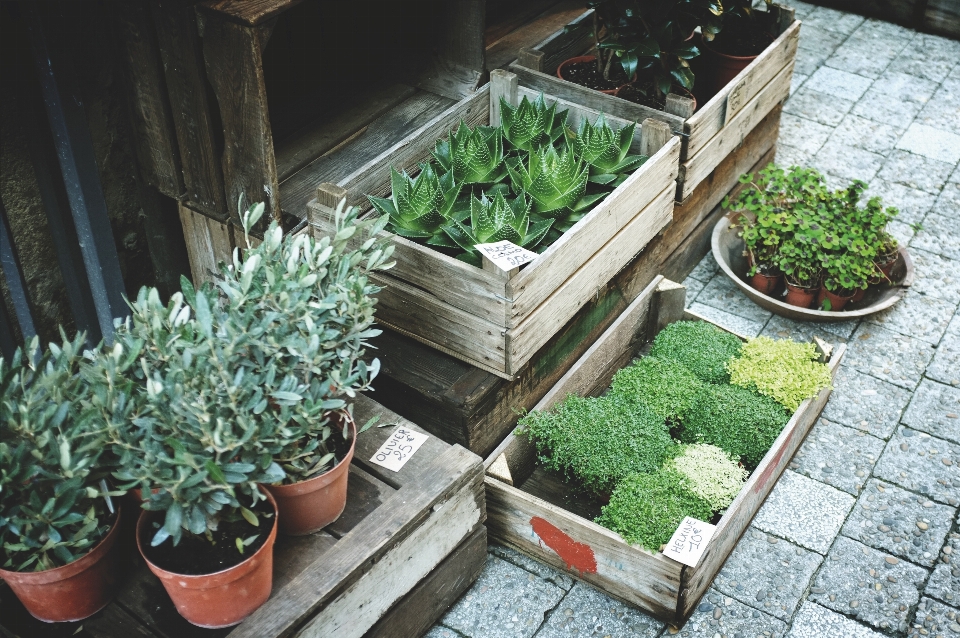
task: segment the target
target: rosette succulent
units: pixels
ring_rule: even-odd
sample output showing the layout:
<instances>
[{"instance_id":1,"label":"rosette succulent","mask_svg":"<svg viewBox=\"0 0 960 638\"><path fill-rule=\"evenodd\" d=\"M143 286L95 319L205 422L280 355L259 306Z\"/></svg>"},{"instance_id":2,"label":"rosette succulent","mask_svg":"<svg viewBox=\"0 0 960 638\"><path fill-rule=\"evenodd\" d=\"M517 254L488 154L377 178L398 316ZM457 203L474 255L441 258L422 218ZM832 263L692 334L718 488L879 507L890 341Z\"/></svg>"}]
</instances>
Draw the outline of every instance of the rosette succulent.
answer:
<instances>
[{"instance_id":1,"label":"rosette succulent","mask_svg":"<svg viewBox=\"0 0 960 638\"><path fill-rule=\"evenodd\" d=\"M478 243L490 243L506 240L525 248L532 249L540 243L553 223L554 219L542 219L531 222L530 214L531 204L529 199L523 194L512 200L506 199L501 191L496 191L492 199L485 194L479 198L472 196L470 202L470 227L456 220L444 227L444 231L465 253L458 257L471 263L479 264L480 259L474 247Z\"/></svg>"},{"instance_id":2,"label":"rosette succulent","mask_svg":"<svg viewBox=\"0 0 960 638\"><path fill-rule=\"evenodd\" d=\"M629 174L640 166L647 158L642 155L630 155L630 148L634 138L635 124L631 124L615 131L606 123L605 117L601 112L594 125L586 120L582 121L578 131L567 128L567 137L576 155L589 165L589 181L615 188L625 181Z\"/></svg>"},{"instance_id":3,"label":"rosette succulent","mask_svg":"<svg viewBox=\"0 0 960 638\"><path fill-rule=\"evenodd\" d=\"M454 174L449 172L439 176L429 163L421 164L421 171L415 179L391 167L391 176L392 198L368 197L371 203L380 213L389 215L389 229L396 234L409 238L428 239L435 236L439 231L441 226L447 222L460 190L454 179Z\"/></svg>"},{"instance_id":4,"label":"rosette succulent","mask_svg":"<svg viewBox=\"0 0 960 638\"><path fill-rule=\"evenodd\" d=\"M507 175L503 165L504 158L502 132L500 128L480 126L472 129L462 121L455 132L451 132L447 140L441 140L436 143L433 155L444 172L452 175L456 184L484 184L501 182Z\"/></svg>"},{"instance_id":5,"label":"rosette succulent","mask_svg":"<svg viewBox=\"0 0 960 638\"><path fill-rule=\"evenodd\" d=\"M580 200L585 194L589 171L588 166L579 160L571 150L566 148L559 151L552 145L537 151L532 152L526 165L519 157L507 162L507 167L514 190L528 193L533 201L533 212L540 215L555 217L563 215L570 210L577 211Z\"/></svg>"},{"instance_id":6,"label":"rosette succulent","mask_svg":"<svg viewBox=\"0 0 960 638\"><path fill-rule=\"evenodd\" d=\"M556 102L547 107L542 94L532 103L524 96L517 107L513 107L502 98L500 103L503 134L509 144L520 150L532 151L555 141L562 135L567 114L567 110L556 114Z\"/></svg>"}]
</instances>

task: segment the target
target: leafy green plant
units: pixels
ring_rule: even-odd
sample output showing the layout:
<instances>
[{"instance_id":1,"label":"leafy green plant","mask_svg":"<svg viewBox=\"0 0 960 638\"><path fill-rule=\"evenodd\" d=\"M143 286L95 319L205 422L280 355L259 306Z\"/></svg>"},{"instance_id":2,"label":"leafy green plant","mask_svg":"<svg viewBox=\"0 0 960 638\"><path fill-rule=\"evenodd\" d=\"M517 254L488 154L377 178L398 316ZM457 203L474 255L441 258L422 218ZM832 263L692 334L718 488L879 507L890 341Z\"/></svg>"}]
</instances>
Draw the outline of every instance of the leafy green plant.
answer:
<instances>
[{"instance_id":1,"label":"leafy green plant","mask_svg":"<svg viewBox=\"0 0 960 638\"><path fill-rule=\"evenodd\" d=\"M572 395L549 412L531 412L520 420L521 432L533 440L540 454L540 461L549 468L563 473L568 477L575 476L589 489L602 493L611 491L619 480L632 473L656 471L671 454L675 446L662 419L653 413L625 397L612 394L601 398L582 398Z\"/></svg>"},{"instance_id":2,"label":"leafy green plant","mask_svg":"<svg viewBox=\"0 0 960 638\"><path fill-rule=\"evenodd\" d=\"M501 97L500 102L503 137L513 149L525 151L534 151L544 146L553 144L562 136L568 111L556 111L556 101L547 106L542 93L533 103L525 95L516 107L512 106Z\"/></svg>"},{"instance_id":3,"label":"leafy green plant","mask_svg":"<svg viewBox=\"0 0 960 638\"><path fill-rule=\"evenodd\" d=\"M524 248L533 249L542 240L553 223L554 219L543 219L530 223L530 202L523 194L511 200L506 200L501 191L497 191L491 200L484 194L481 198L471 197L470 206L470 225L466 226L457 219L442 228L449 238L466 253L458 258L476 265L480 265L480 257L475 248L476 244L489 243L507 240Z\"/></svg>"},{"instance_id":4,"label":"leafy green plant","mask_svg":"<svg viewBox=\"0 0 960 638\"><path fill-rule=\"evenodd\" d=\"M790 340L776 340L761 336L747 341L740 355L728 363L732 384L751 389L778 402L791 412L795 411L804 400L815 396L823 389L831 386L832 378L828 367L817 360L821 357L812 343L801 343Z\"/></svg>"},{"instance_id":5,"label":"leafy green plant","mask_svg":"<svg viewBox=\"0 0 960 638\"><path fill-rule=\"evenodd\" d=\"M678 423L684 418L694 398L703 386L703 382L685 367L673 360L647 356L629 366L618 371L612 380L610 393L634 400L657 415L660 419L672 423Z\"/></svg>"},{"instance_id":6,"label":"leafy green plant","mask_svg":"<svg viewBox=\"0 0 960 638\"><path fill-rule=\"evenodd\" d=\"M685 485L691 492L707 501L713 511L719 511L729 506L740 492L746 480L748 473L728 453L716 446L705 444L690 444L681 447L681 452L666 463L665 469L677 471L683 477Z\"/></svg>"},{"instance_id":7,"label":"leafy green plant","mask_svg":"<svg viewBox=\"0 0 960 638\"><path fill-rule=\"evenodd\" d=\"M647 158L642 155L633 155L629 153L634 138L635 124L631 124L615 131L607 125L605 117L602 112L594 125L587 120L583 120L577 132L567 129L567 136L576 154L589 165L589 181L615 188L622 184L630 174L645 162Z\"/></svg>"},{"instance_id":8,"label":"leafy green plant","mask_svg":"<svg viewBox=\"0 0 960 638\"><path fill-rule=\"evenodd\" d=\"M708 385L698 394L687 415L679 439L685 443L705 443L714 445L739 458L749 468L755 467L767 452L790 418L790 414L778 403L772 399L736 385Z\"/></svg>"},{"instance_id":9,"label":"leafy green plant","mask_svg":"<svg viewBox=\"0 0 960 638\"><path fill-rule=\"evenodd\" d=\"M617 533L629 543L640 546L655 552L668 541L684 518L688 516L708 522L712 515L712 508L707 500L695 494L688 488L686 479L678 471L665 469L654 473L645 474L635 473L627 476L619 482L611 495L609 504L603 507L602 512L595 522Z\"/></svg>"},{"instance_id":10,"label":"leafy green plant","mask_svg":"<svg viewBox=\"0 0 960 638\"><path fill-rule=\"evenodd\" d=\"M83 334L71 341L61 332L63 340L41 353L37 337L32 340L25 352L18 350L11 361L0 358L0 549L0 565L10 571L40 571L67 565L85 554L104 538L115 521L111 496L121 495L121 491L109 491L106 482L114 461L105 448L107 426L135 418L134 407L127 399L130 383L126 374L136 359L137 350L127 350L118 345L100 352L87 351Z\"/></svg>"},{"instance_id":11,"label":"leafy green plant","mask_svg":"<svg viewBox=\"0 0 960 638\"><path fill-rule=\"evenodd\" d=\"M686 368L702 381L713 383L726 383L730 378L725 364L740 353L742 342L736 336L706 322L698 321L679 321L666 326L654 339L650 353L652 357L675 361Z\"/></svg>"}]
</instances>

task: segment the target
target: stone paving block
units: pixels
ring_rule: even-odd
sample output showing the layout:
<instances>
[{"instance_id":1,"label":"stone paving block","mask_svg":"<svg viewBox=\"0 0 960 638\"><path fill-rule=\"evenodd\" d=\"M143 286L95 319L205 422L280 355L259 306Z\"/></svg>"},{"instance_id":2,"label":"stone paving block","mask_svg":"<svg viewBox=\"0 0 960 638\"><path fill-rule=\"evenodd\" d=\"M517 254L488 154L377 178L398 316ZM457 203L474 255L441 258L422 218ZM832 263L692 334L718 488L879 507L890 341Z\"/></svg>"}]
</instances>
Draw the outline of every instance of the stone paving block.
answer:
<instances>
[{"instance_id":1,"label":"stone paving block","mask_svg":"<svg viewBox=\"0 0 960 638\"><path fill-rule=\"evenodd\" d=\"M796 148L811 155L816 154L833 132L834 128L788 113L784 113L781 118L780 133L778 144L782 143Z\"/></svg>"},{"instance_id":2,"label":"stone paving block","mask_svg":"<svg viewBox=\"0 0 960 638\"><path fill-rule=\"evenodd\" d=\"M892 307L869 317L867 323L881 326L907 336L914 337L933 345L939 343L957 308L957 303L948 301L909 290L905 296Z\"/></svg>"},{"instance_id":3,"label":"stone paving block","mask_svg":"<svg viewBox=\"0 0 960 638\"><path fill-rule=\"evenodd\" d=\"M863 117L848 113L834 131L832 139L850 147L858 148L881 155L887 155L897 144L902 132L899 128L886 123L877 122ZM875 182L871 182L871 187L875 187Z\"/></svg>"},{"instance_id":4,"label":"stone paving block","mask_svg":"<svg viewBox=\"0 0 960 638\"><path fill-rule=\"evenodd\" d=\"M686 287L686 307L689 307L694 301L697 295L707 285L698 279L694 279L692 276L688 276L681 284Z\"/></svg>"},{"instance_id":5,"label":"stone paving block","mask_svg":"<svg viewBox=\"0 0 960 638\"><path fill-rule=\"evenodd\" d=\"M917 248L938 254L949 259L960 261L960 216L950 215L942 215L935 211L931 211L923 221L923 227L910 242L910 248Z\"/></svg>"},{"instance_id":6,"label":"stone paving block","mask_svg":"<svg viewBox=\"0 0 960 638\"><path fill-rule=\"evenodd\" d=\"M536 635L537 638L578 638L582 637L611 638L654 638L664 629L664 623L620 602L589 586L578 582L552 613L547 621Z\"/></svg>"},{"instance_id":7,"label":"stone paving block","mask_svg":"<svg viewBox=\"0 0 960 638\"><path fill-rule=\"evenodd\" d=\"M889 155L879 174L879 178L898 183L939 195L955 165L901 150L893 150Z\"/></svg>"},{"instance_id":8,"label":"stone paving block","mask_svg":"<svg viewBox=\"0 0 960 638\"><path fill-rule=\"evenodd\" d=\"M826 553L855 500L851 495L786 469L755 518L753 525L760 529L822 554Z\"/></svg>"},{"instance_id":9,"label":"stone paving block","mask_svg":"<svg viewBox=\"0 0 960 638\"><path fill-rule=\"evenodd\" d=\"M753 321L696 301L688 306L689 310L739 335L746 337L758 336L764 327L764 323Z\"/></svg>"},{"instance_id":10,"label":"stone paving block","mask_svg":"<svg viewBox=\"0 0 960 638\"><path fill-rule=\"evenodd\" d=\"M760 307L750 300L730 278L724 272L720 272L711 279L697 297L697 302L716 308L758 323L764 323L771 317L772 313Z\"/></svg>"},{"instance_id":11,"label":"stone paving block","mask_svg":"<svg viewBox=\"0 0 960 638\"><path fill-rule=\"evenodd\" d=\"M713 256L712 252L708 252L693 269L689 275L690 278L696 279L705 283L709 282L719 271L719 266Z\"/></svg>"},{"instance_id":12,"label":"stone paving block","mask_svg":"<svg viewBox=\"0 0 960 638\"><path fill-rule=\"evenodd\" d=\"M460 638L460 634L446 627L440 625L436 625L422 638Z\"/></svg>"},{"instance_id":13,"label":"stone paving block","mask_svg":"<svg viewBox=\"0 0 960 638\"><path fill-rule=\"evenodd\" d=\"M932 360L925 373L927 377L954 387L960 387L960 314L957 314L951 322L944 337L941 341Z\"/></svg>"},{"instance_id":14,"label":"stone paving block","mask_svg":"<svg viewBox=\"0 0 960 638\"><path fill-rule=\"evenodd\" d=\"M848 185L851 180L859 179L868 182L873 179L884 165L885 156L848 145L839 139L830 138L816 154L813 161L814 167L826 173L842 178L841 182L832 187L839 187Z\"/></svg>"},{"instance_id":15,"label":"stone paving block","mask_svg":"<svg viewBox=\"0 0 960 638\"><path fill-rule=\"evenodd\" d=\"M854 106L855 102L851 100L847 100L814 90L805 82L803 86L786 101L783 112L793 114L829 126L837 126Z\"/></svg>"},{"instance_id":16,"label":"stone paving block","mask_svg":"<svg viewBox=\"0 0 960 638\"><path fill-rule=\"evenodd\" d=\"M820 323L795 321L778 315L773 315L761 334L772 338L783 339L792 339L798 341L809 342L816 336L832 344L845 343L858 324L854 321L842 322L824 322Z\"/></svg>"},{"instance_id":17,"label":"stone paving block","mask_svg":"<svg viewBox=\"0 0 960 638\"><path fill-rule=\"evenodd\" d=\"M874 470L874 475L880 478L897 484L910 490L921 493L935 500L956 507L960 504L960 446L909 428L901 427L889 441Z\"/></svg>"},{"instance_id":18,"label":"stone paving block","mask_svg":"<svg viewBox=\"0 0 960 638\"><path fill-rule=\"evenodd\" d=\"M791 85L790 94L792 94L799 90L800 88L809 76L799 73L794 72L791 78Z\"/></svg>"},{"instance_id":19,"label":"stone paving block","mask_svg":"<svg viewBox=\"0 0 960 638\"><path fill-rule=\"evenodd\" d=\"M900 245L908 246L910 242L916 234L913 227L901 221L895 219L887 224L887 229L894 238L898 241Z\"/></svg>"},{"instance_id":20,"label":"stone paving block","mask_svg":"<svg viewBox=\"0 0 960 638\"><path fill-rule=\"evenodd\" d=\"M922 110L939 85L935 82L908 74L887 70L852 108L854 114L879 122L885 122L904 131L918 113Z\"/></svg>"},{"instance_id":21,"label":"stone paving block","mask_svg":"<svg viewBox=\"0 0 960 638\"><path fill-rule=\"evenodd\" d=\"M908 128L895 147L904 150L943 162L954 164L960 160L960 136L942 129L914 122Z\"/></svg>"},{"instance_id":22,"label":"stone paving block","mask_svg":"<svg viewBox=\"0 0 960 638\"><path fill-rule=\"evenodd\" d=\"M946 80L936 91L917 116L917 122L943 130L955 131L960 130L960 81L954 81Z\"/></svg>"},{"instance_id":23,"label":"stone paving block","mask_svg":"<svg viewBox=\"0 0 960 638\"><path fill-rule=\"evenodd\" d=\"M802 30L806 30L809 27L815 27L824 30L848 35L852 33L864 22L864 18L858 15L835 10L824 7L818 7L809 15L804 18Z\"/></svg>"},{"instance_id":24,"label":"stone paving block","mask_svg":"<svg viewBox=\"0 0 960 638\"><path fill-rule=\"evenodd\" d=\"M805 24L801 30L794 72L809 75L816 71L847 37L845 34L829 31L815 27L808 28Z\"/></svg>"},{"instance_id":25,"label":"stone paving block","mask_svg":"<svg viewBox=\"0 0 960 638\"><path fill-rule=\"evenodd\" d=\"M513 549L491 541L488 546L488 552L493 555L528 571L542 579L560 587L566 591L570 590L574 583L573 579L559 571L524 554Z\"/></svg>"},{"instance_id":26,"label":"stone paving block","mask_svg":"<svg viewBox=\"0 0 960 638\"><path fill-rule=\"evenodd\" d=\"M864 322L857 329L848 344L848 350L844 360L846 364L858 370L907 389L912 389L919 383L921 375L932 357L934 351L930 344L917 339L888 330L877 325Z\"/></svg>"},{"instance_id":27,"label":"stone paving block","mask_svg":"<svg viewBox=\"0 0 960 638\"><path fill-rule=\"evenodd\" d=\"M937 297L953 303L960 303L960 261L949 259L933 253L910 246L909 253L914 265L915 279L910 291L930 296Z\"/></svg>"},{"instance_id":28,"label":"stone paving block","mask_svg":"<svg viewBox=\"0 0 960 638\"><path fill-rule=\"evenodd\" d=\"M960 610L928 598L922 598L916 612L915 619L909 631L908 636L940 636L944 637L960 635Z\"/></svg>"},{"instance_id":29,"label":"stone paving block","mask_svg":"<svg viewBox=\"0 0 960 638\"><path fill-rule=\"evenodd\" d=\"M903 411L910 400L911 394L906 390L850 367L846 356L838 371L830 399L822 415L825 419L864 431L879 438L886 439L894 432Z\"/></svg>"},{"instance_id":30,"label":"stone paving block","mask_svg":"<svg viewBox=\"0 0 960 638\"><path fill-rule=\"evenodd\" d=\"M812 89L832 96L854 101L859 100L866 92L872 83L871 79L860 75L828 66L823 66L816 70L807 81L807 86Z\"/></svg>"},{"instance_id":31,"label":"stone paving block","mask_svg":"<svg viewBox=\"0 0 960 638\"><path fill-rule=\"evenodd\" d=\"M920 596L920 588L929 574L921 567L869 547L856 541L840 536L836 540L815 580L809 599L835 611L851 615L873 627L885 630L906 631L910 607L916 604Z\"/></svg>"},{"instance_id":32,"label":"stone paving block","mask_svg":"<svg viewBox=\"0 0 960 638\"><path fill-rule=\"evenodd\" d=\"M896 219L908 224L920 222L933 207L937 199L936 195L894 182L890 182L875 178L869 185L865 197L879 196L884 207L896 207L899 212ZM888 151L893 149L893 143ZM848 116L849 119L857 116ZM886 125L876 124L881 127ZM856 118L863 121L864 118Z\"/></svg>"},{"instance_id":33,"label":"stone paving block","mask_svg":"<svg viewBox=\"0 0 960 638\"><path fill-rule=\"evenodd\" d=\"M775 158L775 163L782 167L799 166L808 166L812 164L813 156L797 148L784 144L778 143Z\"/></svg>"},{"instance_id":34,"label":"stone paving block","mask_svg":"<svg viewBox=\"0 0 960 638\"><path fill-rule=\"evenodd\" d=\"M866 483L867 479L884 448L885 442L862 431L820 419L814 426L801 447L797 452L789 468L794 471L856 496Z\"/></svg>"},{"instance_id":35,"label":"stone paving block","mask_svg":"<svg viewBox=\"0 0 960 638\"><path fill-rule=\"evenodd\" d=\"M787 634L787 638L826 638L830 637L843 638L883 638L885 634L878 633L852 620L814 603L804 602L794 619L790 632Z\"/></svg>"},{"instance_id":36,"label":"stone paving block","mask_svg":"<svg viewBox=\"0 0 960 638\"><path fill-rule=\"evenodd\" d=\"M960 443L960 388L924 379L915 392L910 404L903 417L902 422L910 427L956 443ZM954 373L960 373L959 369Z\"/></svg>"},{"instance_id":37,"label":"stone paving block","mask_svg":"<svg viewBox=\"0 0 960 638\"><path fill-rule=\"evenodd\" d=\"M876 549L882 550L920 565L932 567L938 558L939 551L952 525L956 509L945 505L935 503L927 498L872 478L858 500L840 533Z\"/></svg>"},{"instance_id":38,"label":"stone paving block","mask_svg":"<svg viewBox=\"0 0 960 638\"><path fill-rule=\"evenodd\" d=\"M797 0L791 2L790 6L795 9L795 15L797 19L803 19L819 8L818 6Z\"/></svg>"},{"instance_id":39,"label":"stone paving block","mask_svg":"<svg viewBox=\"0 0 960 638\"><path fill-rule=\"evenodd\" d=\"M441 620L442 624L470 638L528 638L534 635L542 623L546 614L563 598L565 591L512 564L493 556L488 556L486 567L474 585L447 613Z\"/></svg>"},{"instance_id":40,"label":"stone paving block","mask_svg":"<svg viewBox=\"0 0 960 638\"><path fill-rule=\"evenodd\" d=\"M952 216L960 215L960 183L952 180L960 173L960 167L952 175L944 187L932 208L934 212L945 215Z\"/></svg>"},{"instance_id":41,"label":"stone paving block","mask_svg":"<svg viewBox=\"0 0 960 638\"><path fill-rule=\"evenodd\" d=\"M722 593L732 597L743 603L784 620L789 620L802 599L813 575L824 559L821 555L766 534L760 530L751 528L746 531L714 581L713 587Z\"/></svg>"},{"instance_id":42,"label":"stone paving block","mask_svg":"<svg viewBox=\"0 0 960 638\"><path fill-rule=\"evenodd\" d=\"M698 605L695 612L681 630L675 634L668 632L663 635L675 635L679 638L714 638L718 635L730 638L783 638L788 626L781 620L745 605L731 597L725 596L714 589L710 589Z\"/></svg>"},{"instance_id":43,"label":"stone paving block","mask_svg":"<svg viewBox=\"0 0 960 638\"><path fill-rule=\"evenodd\" d=\"M865 20L850 36L825 62L825 66L840 69L869 78L878 78L889 65L906 46L912 36L906 29L901 33L896 33L888 27L896 26L874 20Z\"/></svg>"},{"instance_id":44,"label":"stone paving block","mask_svg":"<svg viewBox=\"0 0 960 638\"><path fill-rule=\"evenodd\" d=\"M960 59L960 45L957 41L942 37L918 32L907 46L889 66L891 70L897 71L924 78L939 83L945 79Z\"/></svg>"},{"instance_id":45,"label":"stone paving block","mask_svg":"<svg viewBox=\"0 0 960 638\"><path fill-rule=\"evenodd\" d=\"M928 581L924 592L926 596L934 597L954 606L960 605L960 533L951 532L940 553L940 559Z\"/></svg>"}]
</instances>

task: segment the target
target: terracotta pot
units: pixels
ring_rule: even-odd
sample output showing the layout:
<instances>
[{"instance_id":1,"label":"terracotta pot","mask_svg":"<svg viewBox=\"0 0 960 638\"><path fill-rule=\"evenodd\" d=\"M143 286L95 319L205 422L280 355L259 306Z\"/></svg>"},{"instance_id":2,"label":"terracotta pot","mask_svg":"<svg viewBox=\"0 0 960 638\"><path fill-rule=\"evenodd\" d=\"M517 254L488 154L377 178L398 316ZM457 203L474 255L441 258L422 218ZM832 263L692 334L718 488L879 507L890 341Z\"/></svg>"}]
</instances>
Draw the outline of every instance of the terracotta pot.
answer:
<instances>
[{"instance_id":1,"label":"terracotta pot","mask_svg":"<svg viewBox=\"0 0 960 638\"><path fill-rule=\"evenodd\" d=\"M750 56L734 56L721 53L713 48L701 36L700 41L701 51L709 70L706 88L711 96L718 93L745 68L757 58L759 54Z\"/></svg>"},{"instance_id":2,"label":"terracotta pot","mask_svg":"<svg viewBox=\"0 0 960 638\"><path fill-rule=\"evenodd\" d=\"M787 294L784 300L787 304L803 308L809 308L814 301L817 295L817 288L805 288L797 286L787 282L786 285Z\"/></svg>"},{"instance_id":3,"label":"terracotta pot","mask_svg":"<svg viewBox=\"0 0 960 638\"><path fill-rule=\"evenodd\" d=\"M852 292L850 295L839 295L830 291L826 287L821 286L817 299L816 306L818 309L822 308L825 299L829 299L831 306L830 311L841 311L846 304L855 296Z\"/></svg>"},{"instance_id":4,"label":"terracotta pot","mask_svg":"<svg viewBox=\"0 0 960 638\"><path fill-rule=\"evenodd\" d=\"M559 65L556 72L557 77L561 79L566 80L562 75L562 71L566 66L577 63L594 62L596 61L596 56L589 55L591 56L577 56L566 60ZM605 94L614 95L621 87L616 88L618 89L603 90L593 89Z\"/></svg>"},{"instance_id":5,"label":"terracotta pot","mask_svg":"<svg viewBox=\"0 0 960 638\"><path fill-rule=\"evenodd\" d=\"M357 434L354 420L347 413L340 413L340 419L347 419L350 431L351 443L348 453L332 469L308 480L286 485L264 485L263 487L273 495L277 502L279 511L280 531L287 535L306 535L321 529L335 521L342 513L346 503L349 468L354 452ZM342 427L342 423L333 426L334 432Z\"/></svg>"},{"instance_id":6,"label":"terracotta pot","mask_svg":"<svg viewBox=\"0 0 960 638\"><path fill-rule=\"evenodd\" d=\"M777 288L782 277L782 273L774 275L765 275L758 271L755 275L752 276L750 282L752 287L762 294L770 296Z\"/></svg>"},{"instance_id":7,"label":"terracotta pot","mask_svg":"<svg viewBox=\"0 0 960 638\"><path fill-rule=\"evenodd\" d=\"M0 578L7 583L31 615L44 622L66 622L82 620L103 609L116 595L119 582L123 574L121 557L116 541L120 535L121 523L121 508L107 536L82 557L68 565L38 572L13 572L0 569Z\"/></svg>"},{"instance_id":8,"label":"terracotta pot","mask_svg":"<svg viewBox=\"0 0 960 638\"><path fill-rule=\"evenodd\" d=\"M887 282L891 281L890 275L893 268L898 261L899 253L895 253L892 257L887 257L886 261L881 262L879 261L874 263L883 274Z\"/></svg>"},{"instance_id":9,"label":"terracotta pot","mask_svg":"<svg viewBox=\"0 0 960 638\"><path fill-rule=\"evenodd\" d=\"M153 564L145 555L142 542L150 516L153 512L144 511L140 516L137 527L137 546L151 572L159 578L178 611L191 624L205 628L219 628L233 626L242 621L268 600L272 589L273 549L277 531L277 516L266 541L255 553L241 563L216 573L197 575L186 575L167 571ZM276 513L277 505L271 494L264 492Z\"/></svg>"},{"instance_id":10,"label":"terracotta pot","mask_svg":"<svg viewBox=\"0 0 960 638\"><path fill-rule=\"evenodd\" d=\"M858 288L854 293L850 300L851 303L855 303L861 301L866 294L867 290L862 288Z\"/></svg>"}]
</instances>

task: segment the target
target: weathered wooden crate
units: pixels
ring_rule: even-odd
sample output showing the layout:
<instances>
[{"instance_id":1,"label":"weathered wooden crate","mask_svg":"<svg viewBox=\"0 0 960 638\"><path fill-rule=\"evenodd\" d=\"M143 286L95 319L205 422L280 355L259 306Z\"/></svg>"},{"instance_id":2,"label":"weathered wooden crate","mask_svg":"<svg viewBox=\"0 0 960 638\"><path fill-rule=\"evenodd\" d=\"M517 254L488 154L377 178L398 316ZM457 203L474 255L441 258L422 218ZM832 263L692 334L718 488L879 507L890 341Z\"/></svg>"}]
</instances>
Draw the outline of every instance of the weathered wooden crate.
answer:
<instances>
[{"instance_id":1,"label":"weathered wooden crate","mask_svg":"<svg viewBox=\"0 0 960 638\"><path fill-rule=\"evenodd\" d=\"M714 170L775 107L788 97L799 38L800 21L794 21L794 10L774 5L780 35L756 59L724 88L694 112L692 99L671 94L667 96L666 113L557 78L556 69L566 59L587 52L593 44L590 28L562 29L533 47L520 49L519 57L510 67L523 83L535 89L633 121L654 118L665 122L683 138L676 198L683 203ZM592 23L593 9L575 19L571 26Z\"/></svg>"},{"instance_id":2,"label":"weathered wooden crate","mask_svg":"<svg viewBox=\"0 0 960 638\"><path fill-rule=\"evenodd\" d=\"M406 239L386 233L395 242L397 266L374 279L385 288L378 296L377 321L504 379L512 377L672 219L674 186L680 143L660 121L648 120L636 128L633 150L651 157L627 180L534 261L512 274L478 268ZM389 196L389 166L415 173L417 164L429 158L435 142L462 122L471 125L499 124L499 97L515 105L523 98L536 99L541 92L518 84L516 75L498 70L491 74L492 82L453 106L363 166L332 183L320 184L317 199L308 206L310 223L320 235L332 231L332 207L345 197L347 204L370 208L366 195ZM567 123L575 129L583 119L596 120L599 111L547 95L546 101L558 101L558 108L568 110ZM631 123L608 114L610 125L623 126Z\"/></svg>"},{"instance_id":3,"label":"weathered wooden crate","mask_svg":"<svg viewBox=\"0 0 960 638\"><path fill-rule=\"evenodd\" d=\"M6 586L0 586L0 634L34 638L77 636L101 638L193 638L354 637L380 638L422 635L477 577L486 560L485 509L481 458L431 436L397 473L368 462L395 427L373 428L359 436L350 473L347 507L339 520L322 531L304 537L277 537L274 553L274 579L271 600L235 628L211 630L197 628L180 617L160 583L137 556L136 565L117 599L101 612L80 623L45 624L29 617ZM360 397L354 409L359 423L379 414L381 423L420 429L371 400Z\"/></svg>"},{"instance_id":4,"label":"weathered wooden crate","mask_svg":"<svg viewBox=\"0 0 960 638\"><path fill-rule=\"evenodd\" d=\"M803 402L719 522L716 532L695 569L653 552L629 545L617 534L592 522L601 504L586 497L577 497L558 476L536 465L536 448L527 438L511 435L485 460L489 531L493 538L545 562L675 626L685 623L824 407L831 392L827 388L816 397ZM534 408L546 411L569 395L597 396L607 388L615 372L631 362L643 345L652 339L664 326L681 319L702 319L684 310L685 288L658 276ZM840 344L833 353L825 353L834 376L846 349Z\"/></svg>"}]
</instances>

